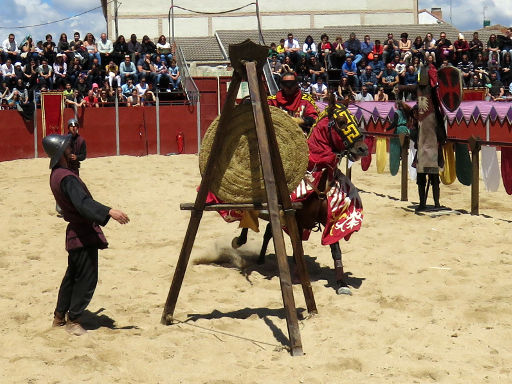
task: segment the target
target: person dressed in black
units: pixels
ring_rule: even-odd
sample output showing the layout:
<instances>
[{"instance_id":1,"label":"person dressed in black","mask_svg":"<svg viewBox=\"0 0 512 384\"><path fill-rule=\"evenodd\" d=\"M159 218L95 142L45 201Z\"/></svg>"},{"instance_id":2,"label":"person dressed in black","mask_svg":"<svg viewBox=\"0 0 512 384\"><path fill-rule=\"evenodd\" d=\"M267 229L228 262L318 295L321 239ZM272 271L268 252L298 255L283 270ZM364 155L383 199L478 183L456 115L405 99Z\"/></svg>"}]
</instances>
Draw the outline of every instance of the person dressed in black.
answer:
<instances>
[{"instance_id":1,"label":"person dressed in black","mask_svg":"<svg viewBox=\"0 0 512 384\"><path fill-rule=\"evenodd\" d=\"M99 225L105 226L111 217L122 225L129 222L128 216L122 211L110 208L94 200L83 181L68 167L71 155L71 135L49 135L44 138L42 142L44 150L50 158L50 187L57 203L62 209L64 218L68 223L66 231L66 249L68 253L68 266L60 287L53 322L54 327L64 326L69 333L79 336L87 332L80 323L80 318L90 302L96 288L98 277L98 249L105 249L108 244Z\"/></svg>"},{"instance_id":2,"label":"person dressed in black","mask_svg":"<svg viewBox=\"0 0 512 384\"><path fill-rule=\"evenodd\" d=\"M78 132L79 128L79 121L73 118L68 121L68 132L71 136L70 144L72 152L68 163L68 168L74 172L79 175L80 162L86 159L87 152L86 151L86 143L84 139L80 136Z\"/></svg>"}]
</instances>

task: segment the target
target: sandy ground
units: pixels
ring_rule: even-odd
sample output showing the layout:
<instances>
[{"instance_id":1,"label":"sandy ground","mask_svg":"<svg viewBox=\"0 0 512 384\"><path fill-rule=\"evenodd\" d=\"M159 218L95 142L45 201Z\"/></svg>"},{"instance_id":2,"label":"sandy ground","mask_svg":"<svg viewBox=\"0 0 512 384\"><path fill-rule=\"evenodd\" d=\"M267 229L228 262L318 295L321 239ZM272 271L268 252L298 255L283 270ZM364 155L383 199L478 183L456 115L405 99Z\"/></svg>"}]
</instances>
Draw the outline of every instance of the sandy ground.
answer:
<instances>
[{"instance_id":1,"label":"sandy ground","mask_svg":"<svg viewBox=\"0 0 512 384\"><path fill-rule=\"evenodd\" d=\"M304 246L319 314L308 318L300 285L294 286L305 356L292 358L286 350L287 335L273 246L269 248L268 264L260 266L255 263L262 235L250 233L250 242L238 251L230 250L230 241L238 232L236 224L225 224L215 212L205 212L174 315L182 322L171 326L160 325L160 318L190 215L179 209L179 202L193 202L199 178L197 155L178 156L120 157L89 159L83 163L82 176L97 200L128 212L132 222L125 226L112 221L104 228L111 248L100 252L100 281L84 321L89 333L81 338L50 327L58 289L67 264L64 242L65 222L57 217L48 183L48 159L23 160L0 163L0 324L0 383L332 383L353 382L376 383L512 383L512 199L501 186L497 193L486 193L481 182L480 217L462 213L433 217L416 215L408 211L409 202L400 202L400 177L376 173L375 164L364 174L356 163L352 180L362 191L365 216L362 230L342 245L345 267L353 287L354 296L337 296L332 287L334 276L329 248L321 246L318 232ZM441 203L455 209L470 211L470 189L457 183L441 187ZM410 201L417 201L416 184L409 184Z\"/></svg>"}]
</instances>

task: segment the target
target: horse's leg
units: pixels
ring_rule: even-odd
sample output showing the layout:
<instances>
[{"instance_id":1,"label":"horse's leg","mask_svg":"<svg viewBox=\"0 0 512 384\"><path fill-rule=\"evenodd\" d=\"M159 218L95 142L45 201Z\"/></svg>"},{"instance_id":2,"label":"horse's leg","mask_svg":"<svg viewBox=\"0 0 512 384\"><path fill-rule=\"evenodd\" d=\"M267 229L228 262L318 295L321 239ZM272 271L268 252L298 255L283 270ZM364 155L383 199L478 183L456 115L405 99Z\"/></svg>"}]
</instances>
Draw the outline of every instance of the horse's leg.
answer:
<instances>
[{"instance_id":1,"label":"horse's leg","mask_svg":"<svg viewBox=\"0 0 512 384\"><path fill-rule=\"evenodd\" d=\"M263 243L262 246L258 260L258 264L263 264L265 261L265 256L268 245L269 242L272 237L272 228L270 223L268 223L266 227L263 239Z\"/></svg>"},{"instance_id":2,"label":"horse's leg","mask_svg":"<svg viewBox=\"0 0 512 384\"><path fill-rule=\"evenodd\" d=\"M336 294L345 294L350 295L352 294L350 289L345 281L344 277L344 273L342 261L342 254L339 242L337 242L330 245L331 251L332 256L334 261L335 274L336 278Z\"/></svg>"},{"instance_id":3,"label":"horse's leg","mask_svg":"<svg viewBox=\"0 0 512 384\"><path fill-rule=\"evenodd\" d=\"M240 247L245 244L246 244L247 240L248 228L243 228L241 232L240 236L233 238L232 243L232 248L236 249Z\"/></svg>"}]
</instances>

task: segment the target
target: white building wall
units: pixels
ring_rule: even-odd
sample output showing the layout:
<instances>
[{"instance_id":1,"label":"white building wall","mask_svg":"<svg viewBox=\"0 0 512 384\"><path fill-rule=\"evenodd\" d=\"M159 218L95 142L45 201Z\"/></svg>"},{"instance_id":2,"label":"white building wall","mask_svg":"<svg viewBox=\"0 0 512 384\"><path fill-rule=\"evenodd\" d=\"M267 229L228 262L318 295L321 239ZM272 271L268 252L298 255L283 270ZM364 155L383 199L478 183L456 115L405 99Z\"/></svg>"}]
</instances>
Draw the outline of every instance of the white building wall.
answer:
<instances>
[{"instance_id":1,"label":"white building wall","mask_svg":"<svg viewBox=\"0 0 512 384\"><path fill-rule=\"evenodd\" d=\"M316 28L335 25L388 24L413 24L417 22L418 0L382 1L383 0L333 1L313 2L309 0L259 0L261 21L263 29L279 29ZM141 35L146 34L153 38L162 33L168 35L168 24L167 19L170 5L181 6L195 11L220 12L246 5L247 0L225 0L221 1L203 0L190 1L182 0L122 0L118 12L119 33L127 35L134 33ZM253 4L238 11L224 15L201 15L174 8L175 36L212 36L216 30L252 30L257 29L256 10ZM107 8L109 31L109 37L113 39L115 32L113 10L114 2L110 2Z\"/></svg>"},{"instance_id":2,"label":"white building wall","mask_svg":"<svg viewBox=\"0 0 512 384\"><path fill-rule=\"evenodd\" d=\"M304 28L305 25L307 29L310 25L310 15L288 15L284 16L278 15L280 16L267 16L263 18L261 22L262 26L262 29L278 29L289 28L291 29ZM224 29L232 29L230 28L221 28Z\"/></svg>"},{"instance_id":3,"label":"white building wall","mask_svg":"<svg viewBox=\"0 0 512 384\"><path fill-rule=\"evenodd\" d=\"M422 12L418 14L418 23L421 24L436 24L438 23L438 19L430 14L426 12Z\"/></svg>"},{"instance_id":4,"label":"white building wall","mask_svg":"<svg viewBox=\"0 0 512 384\"><path fill-rule=\"evenodd\" d=\"M357 13L350 14L346 14L324 15L314 15L314 28L321 28L327 26L352 25L361 25L361 14Z\"/></svg>"},{"instance_id":5,"label":"white building wall","mask_svg":"<svg viewBox=\"0 0 512 384\"><path fill-rule=\"evenodd\" d=\"M365 24L372 25L387 25L410 24L414 24L414 16L411 14L398 13L392 14L394 13L386 14L379 13L377 14L365 14Z\"/></svg>"}]
</instances>

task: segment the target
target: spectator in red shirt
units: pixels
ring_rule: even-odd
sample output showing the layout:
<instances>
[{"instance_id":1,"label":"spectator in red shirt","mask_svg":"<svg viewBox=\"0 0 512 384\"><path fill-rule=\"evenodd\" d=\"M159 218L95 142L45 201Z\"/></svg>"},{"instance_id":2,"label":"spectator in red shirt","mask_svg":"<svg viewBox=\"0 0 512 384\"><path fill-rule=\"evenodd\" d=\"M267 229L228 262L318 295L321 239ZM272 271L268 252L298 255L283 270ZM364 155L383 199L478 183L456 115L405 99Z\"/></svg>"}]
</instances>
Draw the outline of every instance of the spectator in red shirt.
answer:
<instances>
[{"instance_id":1,"label":"spectator in red shirt","mask_svg":"<svg viewBox=\"0 0 512 384\"><path fill-rule=\"evenodd\" d=\"M94 93L92 89L88 91L88 95L83 99L85 102L85 106L88 107L94 107L99 108L98 98L94 96Z\"/></svg>"}]
</instances>

